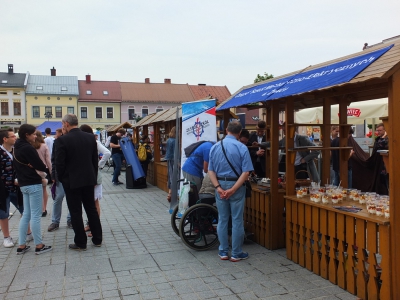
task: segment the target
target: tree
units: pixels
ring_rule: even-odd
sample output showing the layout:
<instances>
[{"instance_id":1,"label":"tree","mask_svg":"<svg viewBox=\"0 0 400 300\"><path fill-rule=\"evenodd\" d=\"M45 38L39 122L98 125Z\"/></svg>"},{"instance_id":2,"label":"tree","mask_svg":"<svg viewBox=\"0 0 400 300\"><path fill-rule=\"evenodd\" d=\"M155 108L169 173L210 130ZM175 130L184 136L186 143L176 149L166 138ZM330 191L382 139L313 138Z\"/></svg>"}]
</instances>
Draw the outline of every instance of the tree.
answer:
<instances>
[{"instance_id":1,"label":"tree","mask_svg":"<svg viewBox=\"0 0 400 300\"><path fill-rule=\"evenodd\" d=\"M275 77L271 74L269 74L265 72L264 71L264 75L257 74L257 76L254 80L254 84L255 83L267 80Z\"/></svg>"}]
</instances>

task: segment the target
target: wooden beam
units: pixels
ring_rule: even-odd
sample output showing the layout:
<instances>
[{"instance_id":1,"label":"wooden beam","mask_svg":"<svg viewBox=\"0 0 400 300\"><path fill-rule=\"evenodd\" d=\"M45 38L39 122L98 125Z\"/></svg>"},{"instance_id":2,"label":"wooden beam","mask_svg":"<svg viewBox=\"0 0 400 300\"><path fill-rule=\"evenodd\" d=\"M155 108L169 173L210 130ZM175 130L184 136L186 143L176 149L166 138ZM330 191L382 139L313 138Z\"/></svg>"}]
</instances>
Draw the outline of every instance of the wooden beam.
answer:
<instances>
[{"instance_id":1,"label":"wooden beam","mask_svg":"<svg viewBox=\"0 0 400 300\"><path fill-rule=\"evenodd\" d=\"M395 200L400 199L400 187L396 187L396 182L400 175L400 156L397 154L400 153L400 131L395 129L400 128L400 118L398 115L400 111L400 70L395 72L389 80L389 122L391 130L389 138L389 159L390 169L389 180L390 208L390 262L391 270L390 274L391 282L391 300L398 296L395 295L400 295L400 262L399 264L400 256L400 202Z\"/></svg>"},{"instance_id":2,"label":"wooden beam","mask_svg":"<svg viewBox=\"0 0 400 300\"><path fill-rule=\"evenodd\" d=\"M278 188L278 175L279 167L278 169L279 147L279 103L273 103L270 112L270 128L266 130L270 130L270 143L269 160L270 171L269 176L271 184L270 185L271 209L270 207L271 217L270 215L272 225L270 228L271 245L271 249L276 249L281 247L281 243L279 242L282 238L282 217L284 204L283 201L284 201L283 197L279 197Z\"/></svg>"},{"instance_id":3,"label":"wooden beam","mask_svg":"<svg viewBox=\"0 0 400 300\"><path fill-rule=\"evenodd\" d=\"M329 149L325 149L327 150L322 150L322 166L321 185L325 184L327 181L330 182L333 180L330 177L330 158L331 154ZM331 124L331 102L335 100L331 98L325 98L323 102L324 103L323 108L323 124ZM329 125L322 125L323 148L327 148L331 147L331 129Z\"/></svg>"},{"instance_id":4,"label":"wooden beam","mask_svg":"<svg viewBox=\"0 0 400 300\"><path fill-rule=\"evenodd\" d=\"M340 178L341 182L341 186L348 188L348 166L349 150L341 149L339 153ZM344 98L339 100L339 124L347 124L347 100L348 99ZM349 130L349 127L345 126L340 126L339 131L339 147L347 147L347 143Z\"/></svg>"}]
</instances>

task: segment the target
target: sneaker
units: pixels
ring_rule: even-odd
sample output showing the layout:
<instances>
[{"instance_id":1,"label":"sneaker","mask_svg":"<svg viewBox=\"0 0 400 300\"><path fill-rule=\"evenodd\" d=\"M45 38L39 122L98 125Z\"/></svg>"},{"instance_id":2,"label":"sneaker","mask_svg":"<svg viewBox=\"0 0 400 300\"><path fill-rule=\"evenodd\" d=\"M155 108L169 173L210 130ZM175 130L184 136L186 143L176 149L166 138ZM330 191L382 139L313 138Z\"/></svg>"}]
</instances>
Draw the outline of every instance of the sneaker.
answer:
<instances>
[{"instance_id":1,"label":"sneaker","mask_svg":"<svg viewBox=\"0 0 400 300\"><path fill-rule=\"evenodd\" d=\"M229 259L228 254L228 252L224 251L222 251L220 250L218 254L218 256L219 256L221 260L227 260Z\"/></svg>"},{"instance_id":2,"label":"sneaker","mask_svg":"<svg viewBox=\"0 0 400 300\"><path fill-rule=\"evenodd\" d=\"M118 181L117 184L125 184L122 182Z\"/></svg>"},{"instance_id":3,"label":"sneaker","mask_svg":"<svg viewBox=\"0 0 400 300\"><path fill-rule=\"evenodd\" d=\"M14 243L12 237L6 237L8 238L4 238L4 240L3 244L5 248L9 248L14 247Z\"/></svg>"},{"instance_id":4,"label":"sneaker","mask_svg":"<svg viewBox=\"0 0 400 300\"><path fill-rule=\"evenodd\" d=\"M59 224L57 223L51 223L48 228L48 231L51 232L56 230L59 229Z\"/></svg>"},{"instance_id":5,"label":"sneaker","mask_svg":"<svg viewBox=\"0 0 400 300\"><path fill-rule=\"evenodd\" d=\"M35 248L35 254L38 255L42 254L46 252L48 252L52 250L52 247L50 246L46 246L44 244L42 248Z\"/></svg>"},{"instance_id":6,"label":"sneaker","mask_svg":"<svg viewBox=\"0 0 400 300\"><path fill-rule=\"evenodd\" d=\"M28 234L27 234L26 238L26 242L30 242L30 241L34 240L32 232Z\"/></svg>"},{"instance_id":7,"label":"sneaker","mask_svg":"<svg viewBox=\"0 0 400 300\"><path fill-rule=\"evenodd\" d=\"M100 244L94 244L92 240L92 242L93 246L97 247L101 247L102 246L101 242Z\"/></svg>"},{"instance_id":8,"label":"sneaker","mask_svg":"<svg viewBox=\"0 0 400 300\"><path fill-rule=\"evenodd\" d=\"M116 186L120 185L116 182L111 183L115 186Z\"/></svg>"},{"instance_id":9,"label":"sneaker","mask_svg":"<svg viewBox=\"0 0 400 300\"><path fill-rule=\"evenodd\" d=\"M249 254L245 252L242 252L241 254L234 256L233 255L230 259L230 261L234 262L238 262L238 261L247 259L249 256Z\"/></svg>"},{"instance_id":10,"label":"sneaker","mask_svg":"<svg viewBox=\"0 0 400 300\"><path fill-rule=\"evenodd\" d=\"M71 229L73 228L72 223L71 221L67 221L67 227Z\"/></svg>"},{"instance_id":11,"label":"sneaker","mask_svg":"<svg viewBox=\"0 0 400 300\"><path fill-rule=\"evenodd\" d=\"M17 248L17 252L16 253L17 255L21 255L28 251L28 249L29 251L31 247L29 246L25 246L25 248Z\"/></svg>"},{"instance_id":12,"label":"sneaker","mask_svg":"<svg viewBox=\"0 0 400 300\"><path fill-rule=\"evenodd\" d=\"M84 251L88 250L86 248L82 248L78 246L75 244L69 244L69 249L77 251Z\"/></svg>"},{"instance_id":13,"label":"sneaker","mask_svg":"<svg viewBox=\"0 0 400 300\"><path fill-rule=\"evenodd\" d=\"M46 209L43 213L42 211L42 217L46 217L47 215L47 211Z\"/></svg>"}]
</instances>

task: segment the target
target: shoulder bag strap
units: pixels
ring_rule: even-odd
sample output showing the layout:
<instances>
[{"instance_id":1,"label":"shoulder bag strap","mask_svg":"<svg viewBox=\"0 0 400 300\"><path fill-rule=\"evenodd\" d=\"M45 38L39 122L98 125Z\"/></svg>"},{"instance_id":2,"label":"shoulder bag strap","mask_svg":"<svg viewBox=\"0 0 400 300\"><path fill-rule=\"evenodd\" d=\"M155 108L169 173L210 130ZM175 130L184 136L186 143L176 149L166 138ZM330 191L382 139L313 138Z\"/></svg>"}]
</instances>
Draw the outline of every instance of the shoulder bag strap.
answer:
<instances>
[{"instance_id":1,"label":"shoulder bag strap","mask_svg":"<svg viewBox=\"0 0 400 300\"><path fill-rule=\"evenodd\" d=\"M221 145L223 152L224 155L227 161L231 168L239 179L240 176L236 170L234 168L228 159L223 145L223 140L221 140Z\"/></svg>"}]
</instances>

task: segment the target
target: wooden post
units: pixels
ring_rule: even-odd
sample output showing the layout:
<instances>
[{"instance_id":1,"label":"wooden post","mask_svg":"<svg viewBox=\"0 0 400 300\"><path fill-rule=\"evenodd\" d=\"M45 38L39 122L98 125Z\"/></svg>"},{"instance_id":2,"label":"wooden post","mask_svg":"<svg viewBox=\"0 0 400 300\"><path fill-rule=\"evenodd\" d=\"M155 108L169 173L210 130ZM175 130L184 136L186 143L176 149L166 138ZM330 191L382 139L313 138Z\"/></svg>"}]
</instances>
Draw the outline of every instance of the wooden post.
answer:
<instances>
[{"instance_id":1,"label":"wooden post","mask_svg":"<svg viewBox=\"0 0 400 300\"><path fill-rule=\"evenodd\" d=\"M341 149L343 150L339 150L339 158L340 174L341 186L348 188L348 168L349 150L345 149ZM339 103L339 124L347 124L347 98L342 98ZM349 130L349 126L339 126L339 133L340 137L339 144L340 147L347 147L347 143Z\"/></svg>"},{"instance_id":2,"label":"wooden post","mask_svg":"<svg viewBox=\"0 0 400 300\"><path fill-rule=\"evenodd\" d=\"M277 249L282 247L284 239L282 219L282 215L284 212L284 201L283 194L279 195L278 186L278 164L279 154L278 156L279 148L279 101L271 101L270 126L270 136L269 167L270 173L266 175L270 177L270 199L271 203L270 216L270 225L271 223L270 231L271 249Z\"/></svg>"},{"instance_id":3,"label":"wooden post","mask_svg":"<svg viewBox=\"0 0 400 300\"><path fill-rule=\"evenodd\" d=\"M160 123L155 123L153 124L154 134L153 146L154 154L153 170L154 174L154 185L157 185L157 166L156 162L160 162L161 155L160 152L161 151L160 148L161 144L160 142L161 138L160 129Z\"/></svg>"},{"instance_id":4,"label":"wooden post","mask_svg":"<svg viewBox=\"0 0 400 300\"><path fill-rule=\"evenodd\" d=\"M323 144L323 148L327 148L331 147L331 129L330 125L324 125L331 123L331 106L332 98L324 98L323 103L323 120L324 126L322 126ZM330 184L332 180L330 177L330 149L326 150L322 150L322 158L323 162L322 165L321 184L324 185L328 181Z\"/></svg>"},{"instance_id":5,"label":"wooden post","mask_svg":"<svg viewBox=\"0 0 400 300\"><path fill-rule=\"evenodd\" d=\"M389 138L389 162L390 166L389 183L390 207L390 262L391 270L390 274L391 282L391 297L387 299L393 299L399 295L400 295L400 243L400 203L397 201L400 196L400 187L396 187L396 182L400 175L400 157L398 154L400 150L400 131L395 129L400 127L400 119L398 115L400 111L400 69L389 78L389 89L388 93L389 99L389 122L391 130Z\"/></svg>"},{"instance_id":6,"label":"wooden post","mask_svg":"<svg viewBox=\"0 0 400 300\"><path fill-rule=\"evenodd\" d=\"M294 128L290 128L289 124L294 124L294 103L293 99L287 99L285 106L285 118L286 122L285 126L286 152L286 195L292 195L295 193L294 172L294 164L295 152L288 152L288 148L294 148ZM291 243L290 238L293 233L293 227L298 225L293 225L290 221L292 216L288 216L289 211L286 211L286 234L287 238L286 243L287 243L286 247L287 257L293 260L292 253L292 248L287 242Z\"/></svg>"}]
</instances>

